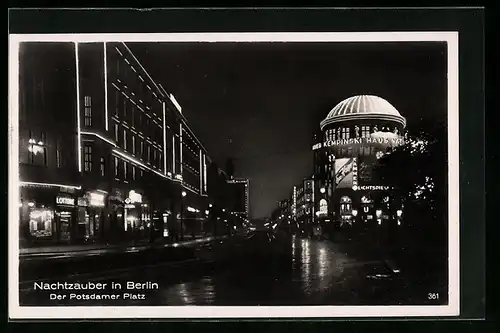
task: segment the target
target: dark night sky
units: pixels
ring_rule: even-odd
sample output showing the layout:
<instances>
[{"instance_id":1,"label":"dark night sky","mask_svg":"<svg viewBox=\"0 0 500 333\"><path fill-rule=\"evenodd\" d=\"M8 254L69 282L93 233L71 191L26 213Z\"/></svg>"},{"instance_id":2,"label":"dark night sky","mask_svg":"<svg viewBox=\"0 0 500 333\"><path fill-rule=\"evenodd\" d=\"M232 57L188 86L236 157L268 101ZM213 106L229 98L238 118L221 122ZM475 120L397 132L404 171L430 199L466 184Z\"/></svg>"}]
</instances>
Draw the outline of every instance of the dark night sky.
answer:
<instances>
[{"instance_id":1,"label":"dark night sky","mask_svg":"<svg viewBox=\"0 0 500 333\"><path fill-rule=\"evenodd\" d=\"M127 43L154 79L175 95L191 127L219 166L224 166L227 157L235 157L236 176L250 177L250 199L251 215L256 218L267 216L276 205L276 201L288 197L294 184L298 183L312 172L312 132L319 130L319 123L337 103L350 96L360 94L375 94L390 101L410 123L421 117L442 117L446 115L446 49L444 43L423 43L148 43Z\"/></svg>"}]
</instances>

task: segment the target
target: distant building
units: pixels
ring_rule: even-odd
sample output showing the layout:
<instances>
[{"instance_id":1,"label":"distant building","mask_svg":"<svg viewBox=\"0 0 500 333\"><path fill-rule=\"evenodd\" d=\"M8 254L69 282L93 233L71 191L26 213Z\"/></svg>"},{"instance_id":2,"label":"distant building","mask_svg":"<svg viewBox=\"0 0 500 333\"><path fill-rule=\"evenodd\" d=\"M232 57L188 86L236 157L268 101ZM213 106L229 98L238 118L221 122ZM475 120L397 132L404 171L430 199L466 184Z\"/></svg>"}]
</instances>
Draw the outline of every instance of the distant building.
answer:
<instances>
[{"instance_id":1,"label":"distant building","mask_svg":"<svg viewBox=\"0 0 500 333\"><path fill-rule=\"evenodd\" d=\"M229 194L230 210L235 214L243 218L248 219L249 217L249 210L250 206L249 199L249 194L250 188L249 179L243 178L234 178L227 180L229 187Z\"/></svg>"}]
</instances>

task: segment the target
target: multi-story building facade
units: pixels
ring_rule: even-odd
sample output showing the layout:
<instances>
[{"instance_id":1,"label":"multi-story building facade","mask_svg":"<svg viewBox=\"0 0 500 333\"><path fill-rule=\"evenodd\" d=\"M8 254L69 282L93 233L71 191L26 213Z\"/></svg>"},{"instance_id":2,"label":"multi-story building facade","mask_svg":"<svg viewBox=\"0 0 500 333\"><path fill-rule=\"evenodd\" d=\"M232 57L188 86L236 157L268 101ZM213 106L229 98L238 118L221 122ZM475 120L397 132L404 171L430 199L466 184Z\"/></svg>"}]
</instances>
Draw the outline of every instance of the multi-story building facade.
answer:
<instances>
[{"instance_id":1,"label":"multi-story building facade","mask_svg":"<svg viewBox=\"0 0 500 333\"><path fill-rule=\"evenodd\" d=\"M41 241L63 243L93 240L111 240L133 239L166 235L178 232L180 218L187 216L182 207L196 207L190 211L203 211L207 194L207 165L211 163L206 150L189 127L179 104L174 97L152 78L125 43L29 43L21 43L19 60L20 66L20 132L21 238L29 243Z\"/></svg>"}]
</instances>

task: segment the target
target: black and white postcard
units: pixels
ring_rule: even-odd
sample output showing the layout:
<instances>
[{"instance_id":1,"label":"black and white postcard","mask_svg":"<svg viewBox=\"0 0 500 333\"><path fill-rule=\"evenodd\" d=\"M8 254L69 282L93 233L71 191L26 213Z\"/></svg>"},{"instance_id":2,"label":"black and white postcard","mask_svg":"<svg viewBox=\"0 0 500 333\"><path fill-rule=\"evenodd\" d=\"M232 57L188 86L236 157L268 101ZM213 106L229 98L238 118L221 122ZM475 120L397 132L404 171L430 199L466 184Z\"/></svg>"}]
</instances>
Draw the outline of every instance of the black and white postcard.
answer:
<instances>
[{"instance_id":1,"label":"black and white postcard","mask_svg":"<svg viewBox=\"0 0 500 333\"><path fill-rule=\"evenodd\" d=\"M454 32L391 32L299 33L34 34L10 34L9 67L9 303L11 319L124 318L244 318L457 316L459 312L459 256L458 33Z\"/></svg>"}]
</instances>

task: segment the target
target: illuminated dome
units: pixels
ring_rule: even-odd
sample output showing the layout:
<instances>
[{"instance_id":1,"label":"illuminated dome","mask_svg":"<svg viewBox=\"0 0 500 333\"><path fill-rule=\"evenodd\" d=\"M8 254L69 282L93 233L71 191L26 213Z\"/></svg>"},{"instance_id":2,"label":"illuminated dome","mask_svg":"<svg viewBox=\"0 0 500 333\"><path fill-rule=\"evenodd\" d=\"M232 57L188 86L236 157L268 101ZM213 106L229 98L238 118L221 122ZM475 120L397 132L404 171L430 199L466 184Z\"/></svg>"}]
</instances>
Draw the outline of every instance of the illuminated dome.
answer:
<instances>
[{"instance_id":1,"label":"illuminated dome","mask_svg":"<svg viewBox=\"0 0 500 333\"><path fill-rule=\"evenodd\" d=\"M329 113L325 119L320 123L321 129L330 124L352 120L363 120L372 119L388 121L392 121L401 124L404 128L406 125L406 121L404 117L402 117L396 108L386 100L380 97L371 95L358 95L356 96L350 97L337 104Z\"/></svg>"}]
</instances>

